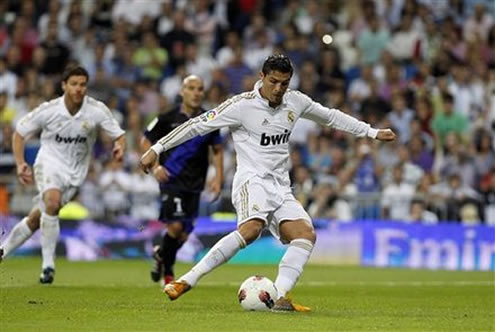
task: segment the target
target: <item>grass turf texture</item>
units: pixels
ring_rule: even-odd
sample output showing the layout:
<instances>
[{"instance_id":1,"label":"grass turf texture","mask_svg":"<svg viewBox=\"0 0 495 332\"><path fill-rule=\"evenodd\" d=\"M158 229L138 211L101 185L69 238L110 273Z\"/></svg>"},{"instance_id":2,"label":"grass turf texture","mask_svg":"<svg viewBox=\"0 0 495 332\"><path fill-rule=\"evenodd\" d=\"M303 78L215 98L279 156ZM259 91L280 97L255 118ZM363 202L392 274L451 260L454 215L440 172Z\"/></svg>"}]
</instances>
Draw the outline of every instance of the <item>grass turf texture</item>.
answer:
<instances>
[{"instance_id":1,"label":"grass turf texture","mask_svg":"<svg viewBox=\"0 0 495 332\"><path fill-rule=\"evenodd\" d=\"M308 266L292 294L295 301L313 308L311 313L244 312L237 302L237 291L241 282L250 275L259 274L275 279L277 266L224 265L203 279L197 287L177 301L171 302L161 293L161 288L149 280L150 261L126 260L87 262L68 262L59 258L54 285L38 285L39 258L11 258L0 264L0 331L152 331L352 331L495 331L495 285L493 272L459 272L314 266ZM190 266L179 264L176 269L178 274L185 272Z\"/></svg>"}]
</instances>

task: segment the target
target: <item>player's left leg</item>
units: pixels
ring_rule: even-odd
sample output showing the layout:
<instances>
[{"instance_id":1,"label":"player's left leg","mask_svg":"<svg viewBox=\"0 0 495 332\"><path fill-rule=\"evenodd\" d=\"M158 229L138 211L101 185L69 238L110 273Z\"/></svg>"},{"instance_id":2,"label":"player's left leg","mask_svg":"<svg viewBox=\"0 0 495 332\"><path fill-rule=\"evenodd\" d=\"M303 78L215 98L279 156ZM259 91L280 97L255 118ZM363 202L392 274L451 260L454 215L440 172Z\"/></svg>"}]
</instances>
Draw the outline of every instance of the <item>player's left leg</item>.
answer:
<instances>
[{"instance_id":1,"label":"player's left leg","mask_svg":"<svg viewBox=\"0 0 495 332\"><path fill-rule=\"evenodd\" d=\"M40 282L44 284L49 284L53 282L55 270L55 251L60 231L59 219L58 218L58 213L62 205L62 192L58 189L49 189L44 192L42 197L44 210L41 215L41 220L40 224L41 236L42 262L42 272L40 276Z\"/></svg>"},{"instance_id":2,"label":"player's left leg","mask_svg":"<svg viewBox=\"0 0 495 332\"><path fill-rule=\"evenodd\" d=\"M279 272L275 282L278 293L278 299L273 309L277 311L309 311L309 308L291 303L286 297L287 293L293 288L303 271L304 266L307 262L312 251L316 238L313 227L305 220L301 219L295 220L287 220L282 222L279 227L281 240L285 243L289 243L289 247L283 256L279 265Z\"/></svg>"},{"instance_id":3,"label":"player's left leg","mask_svg":"<svg viewBox=\"0 0 495 332\"><path fill-rule=\"evenodd\" d=\"M307 262L311 254L316 239L316 235L310 217L299 202L298 202L289 191L284 196L284 202L274 213L275 222L269 226L271 233L289 246L281 260L279 267L279 272L275 282L278 293L278 298L273 309L275 311L309 311L309 308L294 304L287 298L287 293L293 288L303 271L304 266Z\"/></svg>"}]
</instances>

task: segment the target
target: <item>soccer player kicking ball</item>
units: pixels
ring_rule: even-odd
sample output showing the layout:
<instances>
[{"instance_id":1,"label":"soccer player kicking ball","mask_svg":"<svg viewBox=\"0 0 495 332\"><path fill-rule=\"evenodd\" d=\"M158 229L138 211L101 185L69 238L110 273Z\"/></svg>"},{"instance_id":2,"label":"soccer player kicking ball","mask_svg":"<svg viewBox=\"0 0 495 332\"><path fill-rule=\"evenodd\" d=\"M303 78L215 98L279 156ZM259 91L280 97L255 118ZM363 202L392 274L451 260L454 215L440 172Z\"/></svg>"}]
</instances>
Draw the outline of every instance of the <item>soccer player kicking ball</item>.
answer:
<instances>
[{"instance_id":1,"label":"soccer player kicking ball","mask_svg":"<svg viewBox=\"0 0 495 332\"><path fill-rule=\"evenodd\" d=\"M125 148L124 132L113 117L110 111L103 103L85 95L89 76L84 67L72 66L66 69L63 75L62 86L65 95L43 103L19 120L13 138L13 148L19 181L25 186L33 183L33 172L24 159L24 142L30 136L41 131L40 146L34 165L34 177L39 194L37 198L39 203L34 206L30 213L15 226L1 247L0 254L0 261L26 241L37 229L41 227L42 272L40 278L41 284L49 284L53 282L55 270L55 249L60 230L58 213L62 206L71 200L87 175L93 147L97 136L97 129L101 128L114 140L113 159L122 160Z\"/></svg>"},{"instance_id":2,"label":"soccer player kicking ball","mask_svg":"<svg viewBox=\"0 0 495 332\"><path fill-rule=\"evenodd\" d=\"M239 250L257 239L264 228L268 228L273 235L289 246L279 265L279 272L274 284L279 294L272 311L310 311L308 307L294 304L287 298L287 294L294 286L311 254L316 238L310 217L293 195L290 188L289 171L289 135L299 117L310 119L324 125L348 132L360 137L368 137L385 141L395 140L395 135L391 129L376 129L336 109L326 108L300 92L287 89L294 69L287 55L272 55L264 62L259 80L255 85L254 90L232 97L216 108L183 124L161 139L141 157L141 167L147 172L155 163L159 154L196 136L205 134L227 125L231 131L237 157L237 170L233 182L232 201L238 216L238 229L219 240L203 258L188 272L177 280L165 286L164 291L171 300L175 300L196 285L200 278L227 261Z\"/></svg>"},{"instance_id":3,"label":"soccer player kicking ball","mask_svg":"<svg viewBox=\"0 0 495 332\"><path fill-rule=\"evenodd\" d=\"M198 214L200 194L204 187L209 163L208 158L210 148L212 152L212 164L215 169L215 177L209 184L209 189L216 199L220 193L223 180L223 148L221 141L220 132L216 130L206 135L192 139L176 148L164 152L152 169L152 174L160 183L162 202L159 220L167 224L167 231L163 237L160 245L155 247L153 255L154 263L150 278L157 283L163 276L165 284L174 280L173 268L178 250L182 247L194 227L194 221ZM141 141L141 146L145 151L160 138L191 118L196 116L206 111L200 107L204 97L204 83L198 76L189 75L183 81L180 93L182 97L182 103L172 110L155 118L148 126Z\"/></svg>"}]
</instances>

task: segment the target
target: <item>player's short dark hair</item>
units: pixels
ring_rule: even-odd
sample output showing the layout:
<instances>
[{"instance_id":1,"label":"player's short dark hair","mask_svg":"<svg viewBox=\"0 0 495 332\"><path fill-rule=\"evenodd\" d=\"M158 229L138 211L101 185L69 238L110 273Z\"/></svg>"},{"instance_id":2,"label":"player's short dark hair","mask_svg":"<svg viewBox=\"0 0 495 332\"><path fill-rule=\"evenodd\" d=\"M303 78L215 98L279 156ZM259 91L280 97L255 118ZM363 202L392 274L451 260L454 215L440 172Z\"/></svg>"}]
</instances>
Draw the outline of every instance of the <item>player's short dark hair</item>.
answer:
<instances>
[{"instance_id":1,"label":"player's short dark hair","mask_svg":"<svg viewBox=\"0 0 495 332\"><path fill-rule=\"evenodd\" d=\"M292 64L290 60L286 55L280 54L276 54L274 55L270 55L264 62L262 67L262 71L264 75L268 75L271 71L278 71L284 73L288 73L292 76L293 72L293 68Z\"/></svg>"},{"instance_id":2,"label":"player's short dark hair","mask_svg":"<svg viewBox=\"0 0 495 332\"><path fill-rule=\"evenodd\" d=\"M65 82L72 76L85 76L87 80L88 82L89 80L89 75L87 70L83 67L79 65L73 65L68 65L65 69L62 76L62 81Z\"/></svg>"}]
</instances>

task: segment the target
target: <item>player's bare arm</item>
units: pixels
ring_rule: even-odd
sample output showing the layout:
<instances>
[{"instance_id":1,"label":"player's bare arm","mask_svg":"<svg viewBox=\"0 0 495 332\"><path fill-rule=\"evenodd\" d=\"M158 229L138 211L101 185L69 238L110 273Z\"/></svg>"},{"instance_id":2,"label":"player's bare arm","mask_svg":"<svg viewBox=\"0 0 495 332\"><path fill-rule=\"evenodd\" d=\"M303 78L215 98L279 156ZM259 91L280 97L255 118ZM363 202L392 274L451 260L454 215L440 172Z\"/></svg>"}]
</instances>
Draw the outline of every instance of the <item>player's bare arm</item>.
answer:
<instances>
[{"instance_id":1,"label":"player's bare arm","mask_svg":"<svg viewBox=\"0 0 495 332\"><path fill-rule=\"evenodd\" d=\"M215 168L215 176L208 184L208 189L213 195L212 201L216 200L220 195L223 183L223 146L220 144L216 144L211 147L212 155L212 163Z\"/></svg>"},{"instance_id":2,"label":"player's bare arm","mask_svg":"<svg viewBox=\"0 0 495 332\"><path fill-rule=\"evenodd\" d=\"M158 158L155 158L153 163L147 169L143 168L143 164L140 162L141 169L146 173L150 172L157 181L162 182L167 182L169 178L169 173L167 169L158 163ZM143 136L140 141L140 145L141 151L145 151L150 151L151 144L150 140ZM143 158L146 153L143 154ZM144 159L141 157L141 161Z\"/></svg>"},{"instance_id":3,"label":"player's bare arm","mask_svg":"<svg viewBox=\"0 0 495 332\"><path fill-rule=\"evenodd\" d=\"M12 147L14 154L17 170L17 175L19 180L22 185L29 185L33 183L33 174L30 166L25 162L24 155L24 137L22 136L16 131L13 135L13 140Z\"/></svg>"},{"instance_id":4,"label":"player's bare arm","mask_svg":"<svg viewBox=\"0 0 495 332\"><path fill-rule=\"evenodd\" d=\"M396 138L396 136L394 132L390 129L379 129L377 135L376 139L383 141L394 141Z\"/></svg>"},{"instance_id":5,"label":"player's bare arm","mask_svg":"<svg viewBox=\"0 0 495 332\"><path fill-rule=\"evenodd\" d=\"M126 144L125 135L121 135L121 136L114 140L114 144L112 152L113 159L120 162L123 158L125 150Z\"/></svg>"}]
</instances>

